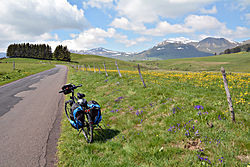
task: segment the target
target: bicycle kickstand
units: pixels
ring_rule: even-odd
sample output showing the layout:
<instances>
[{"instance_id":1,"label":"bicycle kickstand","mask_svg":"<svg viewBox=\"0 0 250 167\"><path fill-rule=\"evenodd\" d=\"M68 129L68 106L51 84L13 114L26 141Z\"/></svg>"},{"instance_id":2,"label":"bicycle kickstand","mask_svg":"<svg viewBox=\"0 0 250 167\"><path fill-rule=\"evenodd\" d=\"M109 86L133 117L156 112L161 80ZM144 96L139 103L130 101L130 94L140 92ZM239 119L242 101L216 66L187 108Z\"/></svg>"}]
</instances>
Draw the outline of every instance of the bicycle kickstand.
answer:
<instances>
[{"instance_id":1,"label":"bicycle kickstand","mask_svg":"<svg viewBox=\"0 0 250 167\"><path fill-rule=\"evenodd\" d=\"M78 136L79 136L82 130L82 128L81 128L78 134Z\"/></svg>"}]
</instances>

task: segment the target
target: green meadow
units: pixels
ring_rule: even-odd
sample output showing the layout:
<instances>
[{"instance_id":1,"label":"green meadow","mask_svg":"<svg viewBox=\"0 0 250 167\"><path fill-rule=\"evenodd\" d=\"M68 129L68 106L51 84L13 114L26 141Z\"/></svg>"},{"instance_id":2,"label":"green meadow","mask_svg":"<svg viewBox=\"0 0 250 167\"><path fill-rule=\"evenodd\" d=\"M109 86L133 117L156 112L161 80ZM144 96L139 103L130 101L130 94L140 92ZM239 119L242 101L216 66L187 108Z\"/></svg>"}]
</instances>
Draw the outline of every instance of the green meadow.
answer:
<instances>
[{"instance_id":1,"label":"green meadow","mask_svg":"<svg viewBox=\"0 0 250 167\"><path fill-rule=\"evenodd\" d=\"M21 58L7 58L9 59L4 59L0 60L0 86L25 77L39 72L47 70L54 67L55 66L48 61L45 61L33 59ZM13 60L15 63L15 69L13 69Z\"/></svg>"},{"instance_id":2,"label":"green meadow","mask_svg":"<svg viewBox=\"0 0 250 167\"><path fill-rule=\"evenodd\" d=\"M217 60L213 57L189 59L183 59L152 62L140 62L142 66L142 74L147 87L144 88L135 68L136 64L127 66L125 61L121 68L122 76L120 78L114 66L111 68L107 65L109 77L106 77L104 71L100 73L91 71L86 72L69 67L68 83L80 84L84 85L76 92L86 93L86 100L95 100L101 105L103 121L99 124L103 127L102 131L97 129L94 134L94 140L93 144L87 144L82 134L78 136L78 132L71 127L64 114L62 121L61 134L58 144L58 166L118 166L184 166L245 166L249 165L249 80L250 73L235 73L231 72L249 72L249 54L244 53L237 59L234 54L227 58L225 54ZM236 123L232 123L229 111L222 77L220 72L206 72L202 70L219 71L222 64L227 72L228 82L236 117ZM74 57L82 64L96 62L90 59L84 60L82 55ZM191 64L190 69L181 69L183 62ZM178 66L181 68L170 71L166 69ZM211 65L204 65L204 69L199 68L209 61ZM221 64L211 63L212 62L228 62ZM204 72L190 72L200 70ZM112 59L110 65L115 63ZM236 67L236 62L241 64ZM101 65L103 60L99 60Z\"/></svg>"},{"instance_id":3,"label":"green meadow","mask_svg":"<svg viewBox=\"0 0 250 167\"><path fill-rule=\"evenodd\" d=\"M115 59L100 57L101 56L71 54L72 58L72 63L29 59L2 59L0 65L0 85L52 68L57 64L64 64L69 67L68 78L68 83L84 85L76 92L86 93L86 100L96 100L101 106L103 120L100 124L104 130L95 130L93 143L87 144L82 134L78 135L78 131L71 127L64 113L61 125L61 134L58 144L58 166L103 166L107 167L120 166L191 166L249 166L249 121L249 91L250 53L242 53L199 58L175 59L160 61L151 61L129 62L117 60L123 77L119 77L115 63ZM222 78L220 71L221 65L225 68L236 117L236 123L232 123L228 106ZM145 89L137 72L137 62L141 67L142 75L146 84ZM103 67L105 61L109 77L105 75ZM80 69L75 69L70 65L80 65ZM84 65L89 66L88 71L83 71ZM13 61L15 61L15 70L13 70ZM98 65L101 69L101 75L98 71Z\"/></svg>"},{"instance_id":4,"label":"green meadow","mask_svg":"<svg viewBox=\"0 0 250 167\"><path fill-rule=\"evenodd\" d=\"M240 52L238 53L226 55L221 55L205 57L195 58L174 59L155 61L148 61L138 62L143 65L144 65L149 68L151 68L157 70L162 70L183 71L219 71L222 65L227 71L234 72L250 72L250 53L248 52Z\"/></svg>"}]
</instances>

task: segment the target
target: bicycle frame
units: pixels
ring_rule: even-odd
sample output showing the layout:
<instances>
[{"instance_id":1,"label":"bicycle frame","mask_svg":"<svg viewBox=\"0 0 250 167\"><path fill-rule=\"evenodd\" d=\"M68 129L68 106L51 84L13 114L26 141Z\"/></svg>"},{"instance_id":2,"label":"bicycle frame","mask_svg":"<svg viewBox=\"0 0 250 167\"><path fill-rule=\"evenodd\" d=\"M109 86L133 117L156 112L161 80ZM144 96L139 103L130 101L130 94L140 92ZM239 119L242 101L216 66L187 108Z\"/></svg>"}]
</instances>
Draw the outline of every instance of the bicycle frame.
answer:
<instances>
[{"instance_id":1,"label":"bicycle frame","mask_svg":"<svg viewBox=\"0 0 250 167\"><path fill-rule=\"evenodd\" d=\"M83 107L82 105L83 110L84 118L82 121L80 120L81 125L80 126L78 129L78 123L77 125L74 119L72 120L68 113L71 113L72 111L71 106L72 108L73 104L77 103L79 99L81 99L86 95L79 95L79 98L76 97L74 93L74 89L75 89L82 86L82 85L77 86L70 84L64 85L70 87L63 87L61 91L58 93L70 94L71 92L70 100L66 101L65 104L65 113L69 122L71 123L71 125L79 131L79 132L78 136L81 132L82 131L85 138L88 143L91 143L93 140L93 130L95 126L93 123L89 114L91 108ZM97 124L98 127L102 128ZM86 114L86 118L85 120L85 116ZM71 121L74 121L74 124L73 122ZM76 124L76 126L74 125Z\"/></svg>"}]
</instances>

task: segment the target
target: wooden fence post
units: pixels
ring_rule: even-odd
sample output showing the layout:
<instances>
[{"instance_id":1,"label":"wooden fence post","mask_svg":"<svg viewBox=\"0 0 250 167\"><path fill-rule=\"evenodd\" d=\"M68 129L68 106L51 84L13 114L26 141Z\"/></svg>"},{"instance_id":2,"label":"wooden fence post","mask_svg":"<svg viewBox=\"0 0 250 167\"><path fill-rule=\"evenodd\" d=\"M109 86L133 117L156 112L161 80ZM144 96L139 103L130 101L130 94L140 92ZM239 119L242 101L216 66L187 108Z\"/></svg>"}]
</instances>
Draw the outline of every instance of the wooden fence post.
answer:
<instances>
[{"instance_id":1,"label":"wooden fence post","mask_svg":"<svg viewBox=\"0 0 250 167\"><path fill-rule=\"evenodd\" d=\"M122 77L122 76L119 69L117 62L116 60L115 63L117 67L118 72L120 77Z\"/></svg>"},{"instance_id":2,"label":"wooden fence post","mask_svg":"<svg viewBox=\"0 0 250 167\"><path fill-rule=\"evenodd\" d=\"M82 66L83 70L84 72L84 66Z\"/></svg>"},{"instance_id":3,"label":"wooden fence post","mask_svg":"<svg viewBox=\"0 0 250 167\"><path fill-rule=\"evenodd\" d=\"M235 123L235 114L233 108L232 102L229 90L227 81L226 76L225 70L222 66L221 68L221 72L223 76L224 85L227 97L228 105L229 105L229 109L231 113L231 117L233 122Z\"/></svg>"},{"instance_id":4,"label":"wooden fence post","mask_svg":"<svg viewBox=\"0 0 250 167\"><path fill-rule=\"evenodd\" d=\"M106 70L105 62L104 61L104 66L106 74L106 77L108 77L108 74Z\"/></svg>"},{"instance_id":5,"label":"wooden fence post","mask_svg":"<svg viewBox=\"0 0 250 167\"><path fill-rule=\"evenodd\" d=\"M100 68L98 64L99 74L101 74Z\"/></svg>"},{"instance_id":6,"label":"wooden fence post","mask_svg":"<svg viewBox=\"0 0 250 167\"><path fill-rule=\"evenodd\" d=\"M86 71L87 73L87 68L86 64L84 64Z\"/></svg>"},{"instance_id":7,"label":"wooden fence post","mask_svg":"<svg viewBox=\"0 0 250 167\"><path fill-rule=\"evenodd\" d=\"M146 86L141 73L139 63L138 65L138 71L142 82L145 88L146 88Z\"/></svg>"},{"instance_id":8,"label":"wooden fence post","mask_svg":"<svg viewBox=\"0 0 250 167\"><path fill-rule=\"evenodd\" d=\"M89 71L91 71L90 65L88 65Z\"/></svg>"},{"instance_id":9,"label":"wooden fence post","mask_svg":"<svg viewBox=\"0 0 250 167\"><path fill-rule=\"evenodd\" d=\"M13 70L15 70L15 61L13 61Z\"/></svg>"}]
</instances>

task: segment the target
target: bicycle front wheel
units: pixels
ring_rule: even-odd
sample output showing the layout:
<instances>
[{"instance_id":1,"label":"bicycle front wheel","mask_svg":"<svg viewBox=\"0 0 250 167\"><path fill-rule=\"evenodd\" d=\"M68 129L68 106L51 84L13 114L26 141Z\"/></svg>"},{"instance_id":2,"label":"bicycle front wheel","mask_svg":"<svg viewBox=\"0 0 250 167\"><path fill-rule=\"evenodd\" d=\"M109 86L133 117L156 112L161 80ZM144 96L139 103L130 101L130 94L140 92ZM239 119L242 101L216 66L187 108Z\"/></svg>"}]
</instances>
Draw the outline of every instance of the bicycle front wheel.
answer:
<instances>
[{"instance_id":1,"label":"bicycle front wheel","mask_svg":"<svg viewBox=\"0 0 250 167\"><path fill-rule=\"evenodd\" d=\"M91 124L87 121L86 121L84 126L82 128L83 134L87 142L90 143L93 141L93 125Z\"/></svg>"}]
</instances>

